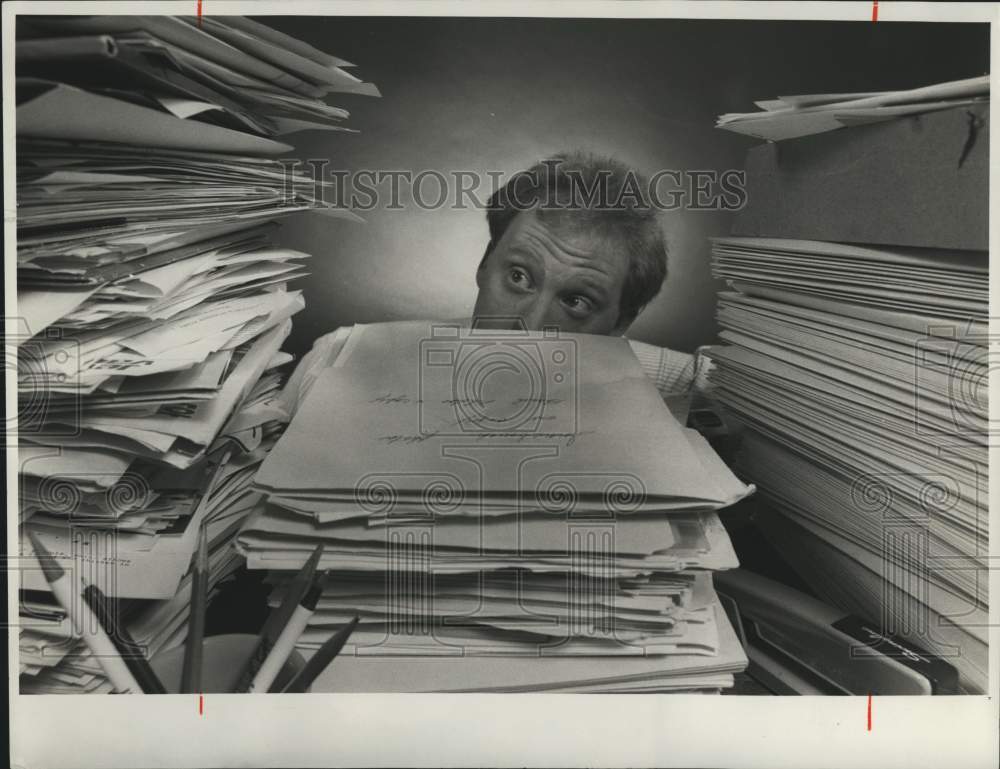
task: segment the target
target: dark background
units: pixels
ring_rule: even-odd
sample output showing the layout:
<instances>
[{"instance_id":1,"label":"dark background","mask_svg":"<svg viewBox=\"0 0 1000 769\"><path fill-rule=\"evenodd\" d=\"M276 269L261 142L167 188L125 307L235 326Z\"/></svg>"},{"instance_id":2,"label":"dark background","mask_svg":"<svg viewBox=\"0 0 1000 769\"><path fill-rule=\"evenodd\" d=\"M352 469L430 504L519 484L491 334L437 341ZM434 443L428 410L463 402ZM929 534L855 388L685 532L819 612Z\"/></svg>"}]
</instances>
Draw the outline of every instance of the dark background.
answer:
<instances>
[{"instance_id":1,"label":"dark background","mask_svg":"<svg viewBox=\"0 0 1000 769\"><path fill-rule=\"evenodd\" d=\"M327 101L351 110L350 124L361 134L312 131L289 136L297 157L328 159L331 168L358 169L515 172L562 148L581 148L615 155L651 175L658 170L742 169L745 151L757 140L713 128L719 113L755 111L753 101L795 94L901 89L984 74L989 68L989 25L952 23L786 22L630 19L532 19L309 17L268 16L257 19L357 65L355 74L381 88L382 99L333 93ZM313 255L311 277L297 282L305 291L306 309L298 315L286 350L303 353L316 337L344 324L411 318L450 318L470 315L475 296L474 271L488 239L484 213L474 209L425 211L411 205L400 211L376 209L365 214L366 225L301 214L287 220L279 240ZM671 254L667 285L630 330L632 338L687 351L715 340L715 283L710 275L707 236L729 233L732 213L680 210L662 216ZM425 187L428 198L437 195L433 180Z\"/></svg>"}]
</instances>

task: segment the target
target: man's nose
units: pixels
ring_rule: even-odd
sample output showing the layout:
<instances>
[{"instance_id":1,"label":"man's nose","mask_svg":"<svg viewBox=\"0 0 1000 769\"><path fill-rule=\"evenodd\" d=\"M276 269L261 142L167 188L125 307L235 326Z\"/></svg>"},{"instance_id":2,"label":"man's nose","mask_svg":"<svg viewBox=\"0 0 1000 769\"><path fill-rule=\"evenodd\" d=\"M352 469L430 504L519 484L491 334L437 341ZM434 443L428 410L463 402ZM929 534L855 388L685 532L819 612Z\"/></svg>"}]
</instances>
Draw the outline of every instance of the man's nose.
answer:
<instances>
[{"instance_id":1,"label":"man's nose","mask_svg":"<svg viewBox=\"0 0 1000 769\"><path fill-rule=\"evenodd\" d=\"M558 326L559 322L558 308L554 298L538 295L528 307L523 307L521 311L521 317L527 330L540 331L547 327Z\"/></svg>"}]
</instances>

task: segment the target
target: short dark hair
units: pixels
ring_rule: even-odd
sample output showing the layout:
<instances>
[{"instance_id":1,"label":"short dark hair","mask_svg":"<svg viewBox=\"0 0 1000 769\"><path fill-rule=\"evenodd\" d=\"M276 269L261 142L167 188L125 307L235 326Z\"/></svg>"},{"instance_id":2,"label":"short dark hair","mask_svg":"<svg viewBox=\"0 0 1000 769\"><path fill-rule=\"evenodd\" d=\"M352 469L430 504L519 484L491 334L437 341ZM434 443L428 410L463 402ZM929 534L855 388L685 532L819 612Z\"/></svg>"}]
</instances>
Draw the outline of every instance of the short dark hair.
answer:
<instances>
[{"instance_id":1,"label":"short dark hair","mask_svg":"<svg viewBox=\"0 0 1000 769\"><path fill-rule=\"evenodd\" d=\"M634 318L659 292L667 273L667 253L655 208L649 203L649 186L645 177L614 158L575 151L558 153L511 177L505 185L494 192L488 201L487 215L490 237L484 260L497 244L516 215L524 210L535 210L541 218L591 230L621 245L630 259L620 301L621 316Z\"/></svg>"}]
</instances>

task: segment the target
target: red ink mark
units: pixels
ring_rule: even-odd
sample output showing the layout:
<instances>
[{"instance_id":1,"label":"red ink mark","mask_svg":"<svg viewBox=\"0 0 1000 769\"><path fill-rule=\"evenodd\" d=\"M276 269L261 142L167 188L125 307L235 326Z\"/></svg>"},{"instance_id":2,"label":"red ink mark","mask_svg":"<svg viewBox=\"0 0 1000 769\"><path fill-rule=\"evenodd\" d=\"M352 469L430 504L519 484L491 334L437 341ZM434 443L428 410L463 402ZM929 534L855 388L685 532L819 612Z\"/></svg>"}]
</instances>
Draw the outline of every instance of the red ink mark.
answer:
<instances>
[{"instance_id":1,"label":"red ink mark","mask_svg":"<svg viewBox=\"0 0 1000 769\"><path fill-rule=\"evenodd\" d=\"M203 695L199 695L199 715L203 715ZM869 721L870 719L870 712L869 714ZM869 730L870 728L870 722L869 724Z\"/></svg>"},{"instance_id":2,"label":"red ink mark","mask_svg":"<svg viewBox=\"0 0 1000 769\"><path fill-rule=\"evenodd\" d=\"M867 711L867 730L870 732L872 729L872 696L870 692L868 696Z\"/></svg>"},{"instance_id":3,"label":"red ink mark","mask_svg":"<svg viewBox=\"0 0 1000 769\"><path fill-rule=\"evenodd\" d=\"M872 22L878 22L878 0L873 0L872 17ZM199 1L199 7L200 5L200 0Z\"/></svg>"},{"instance_id":4,"label":"red ink mark","mask_svg":"<svg viewBox=\"0 0 1000 769\"><path fill-rule=\"evenodd\" d=\"M202 26L202 0L197 0L197 11L198 25L200 29Z\"/></svg>"}]
</instances>

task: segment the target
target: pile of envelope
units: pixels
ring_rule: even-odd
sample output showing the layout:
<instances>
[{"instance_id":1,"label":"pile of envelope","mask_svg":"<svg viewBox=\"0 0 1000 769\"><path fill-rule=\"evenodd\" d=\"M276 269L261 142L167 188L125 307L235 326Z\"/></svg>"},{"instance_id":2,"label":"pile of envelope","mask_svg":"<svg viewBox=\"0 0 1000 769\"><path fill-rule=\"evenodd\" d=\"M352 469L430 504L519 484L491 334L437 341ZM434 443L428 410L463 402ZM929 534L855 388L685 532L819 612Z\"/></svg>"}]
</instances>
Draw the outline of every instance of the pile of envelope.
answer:
<instances>
[{"instance_id":1,"label":"pile of envelope","mask_svg":"<svg viewBox=\"0 0 1000 769\"><path fill-rule=\"evenodd\" d=\"M123 16L40 16L20 21L16 40L18 315L7 336L17 350L19 487L22 576L22 686L36 690L106 690L99 668L67 634L72 630L52 600L24 532L28 526L71 573L119 599L136 637L154 651L183 637L186 575L202 527L206 526L213 551L213 581L219 581L239 563L231 548L233 536L259 496L249 481L287 422L288 412L279 395L291 356L279 351L304 300L287 283L306 274L306 255L272 244L277 218L294 211L315 210L341 218L357 218L324 199L323 183L277 157L293 149L273 137L307 129L345 130L346 111L323 101L329 92L377 95L377 90L348 73L349 64L250 20Z\"/></svg>"},{"instance_id":2,"label":"pile of envelope","mask_svg":"<svg viewBox=\"0 0 1000 769\"><path fill-rule=\"evenodd\" d=\"M329 571L321 599L298 646L307 655L355 615L361 619L348 644L313 691L415 691L504 690L628 691L713 690L729 686L746 660L712 587L711 571L737 566L736 556L715 511L749 494L698 433L680 426L623 338L532 332L488 332L446 324L405 322L352 326L322 339L291 377L282 397L295 415L253 482L267 499L244 526L236 542L252 568L270 570L273 603L281 602L289 579L321 544L320 569Z\"/></svg>"},{"instance_id":3,"label":"pile of envelope","mask_svg":"<svg viewBox=\"0 0 1000 769\"><path fill-rule=\"evenodd\" d=\"M739 470L757 485L771 505L760 518L787 558L819 593L956 665L968 691L982 691L986 683L988 529L988 258L985 252L873 247L823 242L756 238L717 238L713 246L714 271L737 291L720 293L718 311L725 346L712 350L718 398L748 427L738 462Z\"/></svg>"},{"instance_id":4,"label":"pile of envelope","mask_svg":"<svg viewBox=\"0 0 1000 769\"><path fill-rule=\"evenodd\" d=\"M786 96L755 102L761 111L745 113L728 113L718 116L716 127L770 141L778 141L822 133L848 127L883 122L906 116L989 102L989 75L978 77L940 83L908 90L855 93L813 94Z\"/></svg>"}]
</instances>

